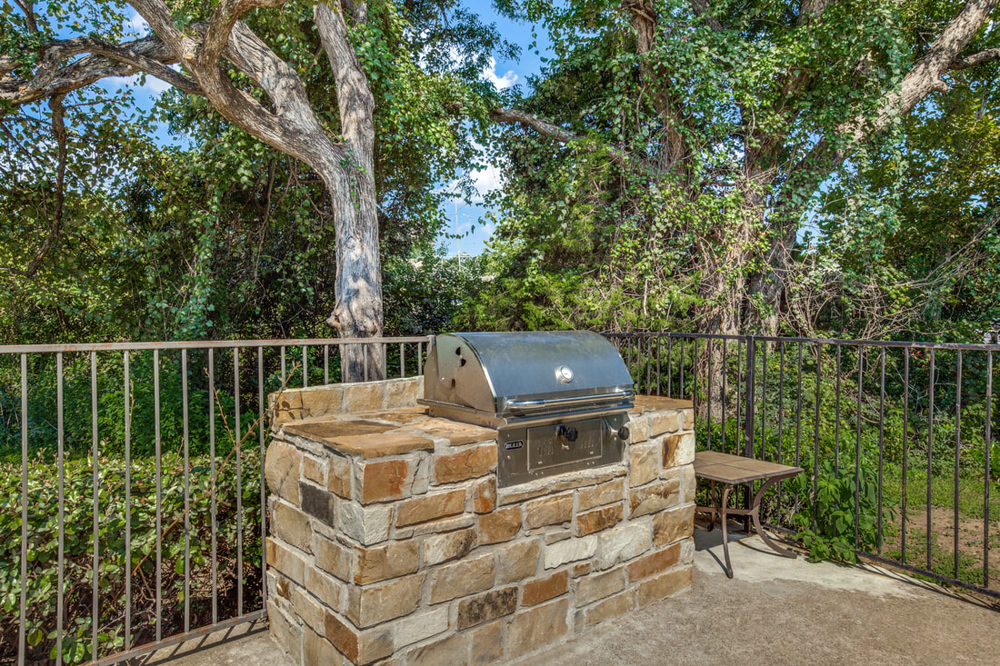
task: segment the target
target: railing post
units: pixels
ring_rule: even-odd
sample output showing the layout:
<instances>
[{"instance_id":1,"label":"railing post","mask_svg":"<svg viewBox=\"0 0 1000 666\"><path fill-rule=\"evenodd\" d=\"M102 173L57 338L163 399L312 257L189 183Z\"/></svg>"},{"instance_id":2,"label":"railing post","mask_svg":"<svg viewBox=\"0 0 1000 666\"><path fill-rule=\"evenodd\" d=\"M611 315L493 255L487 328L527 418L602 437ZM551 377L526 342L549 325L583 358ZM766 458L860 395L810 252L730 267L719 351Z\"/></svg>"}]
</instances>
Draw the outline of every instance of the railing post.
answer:
<instances>
[{"instance_id":1,"label":"railing post","mask_svg":"<svg viewBox=\"0 0 1000 666\"><path fill-rule=\"evenodd\" d=\"M752 336L747 339L746 370L746 406L744 430L745 437L744 454L747 457L754 457L754 399L755 377L755 355L756 341Z\"/></svg>"}]
</instances>

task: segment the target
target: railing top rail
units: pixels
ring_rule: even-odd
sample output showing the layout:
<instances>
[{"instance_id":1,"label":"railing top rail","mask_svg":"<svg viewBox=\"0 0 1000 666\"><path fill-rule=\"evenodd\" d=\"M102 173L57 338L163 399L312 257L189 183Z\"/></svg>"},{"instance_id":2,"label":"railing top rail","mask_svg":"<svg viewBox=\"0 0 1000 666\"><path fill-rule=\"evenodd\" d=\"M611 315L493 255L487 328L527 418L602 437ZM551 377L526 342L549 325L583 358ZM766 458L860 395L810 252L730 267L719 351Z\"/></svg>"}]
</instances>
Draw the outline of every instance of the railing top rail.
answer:
<instances>
[{"instance_id":1,"label":"railing top rail","mask_svg":"<svg viewBox=\"0 0 1000 666\"><path fill-rule=\"evenodd\" d=\"M894 348L925 349L939 349L973 351L985 351L1000 352L1000 344L939 343L912 341L857 340L837 339L764 336L687 333L663 332L635 333L619 333L607 332L602 335L613 338L636 338L657 337L688 338L727 340L797 343L825 344L839 346L868 346Z\"/></svg>"},{"instance_id":2,"label":"railing top rail","mask_svg":"<svg viewBox=\"0 0 1000 666\"><path fill-rule=\"evenodd\" d=\"M58 353L155 350L241 348L313 346L340 346L350 344L371 344L384 343L391 344L428 342L434 339L432 335L399 337L347 338L313 339L233 340L158 342L131 342L72 344L0 345L0 354L43 353Z\"/></svg>"}]
</instances>

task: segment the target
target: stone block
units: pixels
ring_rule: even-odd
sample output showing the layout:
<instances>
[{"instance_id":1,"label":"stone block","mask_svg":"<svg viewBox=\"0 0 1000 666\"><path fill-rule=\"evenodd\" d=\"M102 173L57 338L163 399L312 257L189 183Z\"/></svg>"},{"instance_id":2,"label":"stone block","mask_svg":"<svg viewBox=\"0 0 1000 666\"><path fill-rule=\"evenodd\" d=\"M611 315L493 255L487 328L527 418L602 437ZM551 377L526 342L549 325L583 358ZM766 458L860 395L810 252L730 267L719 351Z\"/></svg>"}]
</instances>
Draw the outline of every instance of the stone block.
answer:
<instances>
[{"instance_id":1,"label":"stone block","mask_svg":"<svg viewBox=\"0 0 1000 666\"><path fill-rule=\"evenodd\" d=\"M325 612L319 602L310 594L302 588L296 586L292 591L290 601L296 615L302 619L307 625L317 631L321 632L325 631Z\"/></svg>"},{"instance_id":2,"label":"stone block","mask_svg":"<svg viewBox=\"0 0 1000 666\"><path fill-rule=\"evenodd\" d=\"M397 620L393 624L394 646L397 651L401 648L419 642L446 631L449 626L449 609L446 605L433 611L416 614Z\"/></svg>"},{"instance_id":3,"label":"stone block","mask_svg":"<svg viewBox=\"0 0 1000 666\"><path fill-rule=\"evenodd\" d=\"M492 429L482 427L471 424L467 424L440 418L431 418L416 424L413 427L431 437L449 440L450 446L459 446L486 441L495 440L498 432Z\"/></svg>"},{"instance_id":4,"label":"stone block","mask_svg":"<svg viewBox=\"0 0 1000 666\"><path fill-rule=\"evenodd\" d=\"M576 536L585 536L600 531L618 524L623 518L623 508L621 503L601 508L577 515L575 521Z\"/></svg>"},{"instance_id":5,"label":"stone block","mask_svg":"<svg viewBox=\"0 0 1000 666\"><path fill-rule=\"evenodd\" d=\"M405 575L416 572L419 566L419 544L416 540L392 541L384 546L373 548L355 547L355 555L354 582L363 585Z\"/></svg>"},{"instance_id":6,"label":"stone block","mask_svg":"<svg viewBox=\"0 0 1000 666\"><path fill-rule=\"evenodd\" d=\"M631 518L658 512L678 504L680 500L680 479L676 475L671 478L664 479L639 488L631 488L629 497Z\"/></svg>"},{"instance_id":7,"label":"stone block","mask_svg":"<svg viewBox=\"0 0 1000 666\"><path fill-rule=\"evenodd\" d=\"M424 566L429 566L466 556L476 545L476 533L474 529L467 529L429 537L424 542Z\"/></svg>"},{"instance_id":8,"label":"stone block","mask_svg":"<svg viewBox=\"0 0 1000 666\"><path fill-rule=\"evenodd\" d=\"M493 586L495 576L494 565L494 558L492 554L486 554L472 559L466 559L457 563L440 568L433 572L432 576L430 596L430 603L435 604L487 590Z\"/></svg>"},{"instance_id":9,"label":"stone block","mask_svg":"<svg viewBox=\"0 0 1000 666\"><path fill-rule=\"evenodd\" d=\"M592 486L606 482L612 479L625 476L627 471L624 465L617 465L604 468L599 472L595 470L586 470L562 474L558 479L540 479L510 488L498 489L498 505L504 505L517 504L529 499L573 489Z\"/></svg>"},{"instance_id":10,"label":"stone block","mask_svg":"<svg viewBox=\"0 0 1000 666\"><path fill-rule=\"evenodd\" d=\"M325 461L319 459L309 455L304 455L303 460L302 473L304 478L313 482L321 486L327 486L327 465Z\"/></svg>"},{"instance_id":11,"label":"stone block","mask_svg":"<svg viewBox=\"0 0 1000 666\"><path fill-rule=\"evenodd\" d=\"M464 512L465 490L461 488L454 490L406 500L400 504L397 511L396 526L400 527L422 523Z\"/></svg>"},{"instance_id":12,"label":"stone block","mask_svg":"<svg viewBox=\"0 0 1000 666\"><path fill-rule=\"evenodd\" d=\"M631 445L629 451L630 471L629 482L631 487L641 486L657 478L659 471L661 458L658 445L653 444Z\"/></svg>"},{"instance_id":13,"label":"stone block","mask_svg":"<svg viewBox=\"0 0 1000 666\"><path fill-rule=\"evenodd\" d=\"M279 499L273 503L272 518L273 533L279 538L289 544L305 552L311 552L312 530L308 515L299 510L295 507Z\"/></svg>"},{"instance_id":14,"label":"stone block","mask_svg":"<svg viewBox=\"0 0 1000 666\"><path fill-rule=\"evenodd\" d=\"M695 510L694 504L690 504L667 511L660 512L653 517L653 532L654 546L659 547L689 536L693 533L693 522Z\"/></svg>"},{"instance_id":15,"label":"stone block","mask_svg":"<svg viewBox=\"0 0 1000 666\"><path fill-rule=\"evenodd\" d=\"M341 666L345 663L343 657L325 637L305 626L302 646L303 654L303 666Z\"/></svg>"},{"instance_id":16,"label":"stone block","mask_svg":"<svg viewBox=\"0 0 1000 666\"><path fill-rule=\"evenodd\" d=\"M292 390L275 393L269 395L269 404L275 411L274 415L271 421L272 428L276 428L290 421L303 418L302 400L299 391Z\"/></svg>"},{"instance_id":17,"label":"stone block","mask_svg":"<svg viewBox=\"0 0 1000 666\"><path fill-rule=\"evenodd\" d=\"M294 505L300 505L299 486L299 477L302 460L302 452L297 448L279 439L275 439L268 445L265 462L265 474L268 486L271 492Z\"/></svg>"},{"instance_id":18,"label":"stone block","mask_svg":"<svg viewBox=\"0 0 1000 666\"><path fill-rule=\"evenodd\" d=\"M677 410L653 414L649 420L649 437L657 437L665 433L671 433L677 431L682 427L684 420L684 412Z\"/></svg>"},{"instance_id":19,"label":"stone block","mask_svg":"<svg viewBox=\"0 0 1000 666\"><path fill-rule=\"evenodd\" d=\"M514 613L517 605L518 589L515 585L494 590L461 600L458 605L457 630L462 631L470 627Z\"/></svg>"},{"instance_id":20,"label":"stone block","mask_svg":"<svg viewBox=\"0 0 1000 666\"><path fill-rule=\"evenodd\" d=\"M342 607L341 599L344 586L342 582L313 566L306 566L305 587L327 607L335 611L340 611Z\"/></svg>"},{"instance_id":21,"label":"stone block","mask_svg":"<svg viewBox=\"0 0 1000 666\"><path fill-rule=\"evenodd\" d=\"M336 454L332 454L329 459L329 465L327 487L329 491L342 498L349 499L352 497L352 462L350 458Z\"/></svg>"},{"instance_id":22,"label":"stone block","mask_svg":"<svg viewBox=\"0 0 1000 666\"><path fill-rule=\"evenodd\" d=\"M429 490L430 462L430 457L422 453L416 456L413 463L413 479L410 488L411 495L423 495Z\"/></svg>"},{"instance_id":23,"label":"stone block","mask_svg":"<svg viewBox=\"0 0 1000 666\"><path fill-rule=\"evenodd\" d=\"M498 561L498 582L502 584L515 582L535 575L538 568L538 559L540 548L538 541L534 540L519 541L497 549Z\"/></svg>"},{"instance_id":24,"label":"stone block","mask_svg":"<svg viewBox=\"0 0 1000 666\"><path fill-rule=\"evenodd\" d=\"M664 549L650 553L637 559L627 566L627 573L629 581L633 582L661 572L675 565L680 560L680 544L674 544Z\"/></svg>"},{"instance_id":25,"label":"stone block","mask_svg":"<svg viewBox=\"0 0 1000 666\"><path fill-rule=\"evenodd\" d=\"M300 481L300 488L301 506L303 511L329 526L333 527L336 522L336 507L334 495L323 488L314 485L308 482Z\"/></svg>"},{"instance_id":26,"label":"stone block","mask_svg":"<svg viewBox=\"0 0 1000 666\"><path fill-rule=\"evenodd\" d=\"M632 589L607 598L583 610L585 626L591 626L598 623L618 618L627 613L636 607L636 596Z\"/></svg>"},{"instance_id":27,"label":"stone block","mask_svg":"<svg viewBox=\"0 0 1000 666\"><path fill-rule=\"evenodd\" d=\"M694 559L695 545L692 538L689 537L679 541L681 550L680 561L681 565L689 565L693 563Z\"/></svg>"},{"instance_id":28,"label":"stone block","mask_svg":"<svg viewBox=\"0 0 1000 666\"><path fill-rule=\"evenodd\" d=\"M274 568L269 568L267 572L270 581L273 585L270 589L271 596L279 596L286 599L290 599L291 589L295 586L290 580L279 573Z\"/></svg>"},{"instance_id":29,"label":"stone block","mask_svg":"<svg viewBox=\"0 0 1000 666\"><path fill-rule=\"evenodd\" d=\"M416 406L418 397L422 396L423 379L421 375L417 377L393 379L385 382L385 407L388 409L397 409L410 408Z\"/></svg>"},{"instance_id":30,"label":"stone block","mask_svg":"<svg viewBox=\"0 0 1000 666\"><path fill-rule=\"evenodd\" d=\"M342 620L335 614L327 611L325 619L325 636L338 650L355 664L359 666L365 666L380 659L390 656L393 652L393 638L390 630L380 628L369 631L360 631L349 623Z\"/></svg>"},{"instance_id":31,"label":"stone block","mask_svg":"<svg viewBox=\"0 0 1000 666\"><path fill-rule=\"evenodd\" d=\"M693 429L694 425L694 413L693 409L688 409L684 411L684 428L689 429Z\"/></svg>"},{"instance_id":32,"label":"stone block","mask_svg":"<svg viewBox=\"0 0 1000 666\"><path fill-rule=\"evenodd\" d=\"M568 528L555 528L557 529L549 528L544 531L545 543L548 545L573 537L573 530Z\"/></svg>"},{"instance_id":33,"label":"stone block","mask_svg":"<svg viewBox=\"0 0 1000 666\"><path fill-rule=\"evenodd\" d=\"M348 414L382 410L385 402L385 383L380 381L345 385L342 412Z\"/></svg>"},{"instance_id":34,"label":"stone block","mask_svg":"<svg viewBox=\"0 0 1000 666\"><path fill-rule=\"evenodd\" d=\"M630 413L628 422L626 424L629 430L629 442L634 445L647 441L650 437L648 419L646 416L642 416Z\"/></svg>"},{"instance_id":35,"label":"stone block","mask_svg":"<svg viewBox=\"0 0 1000 666\"><path fill-rule=\"evenodd\" d=\"M571 521L573 509L573 494L567 494L550 497L528 502L525 508L525 521L529 528L535 528L547 525L558 524Z\"/></svg>"},{"instance_id":36,"label":"stone block","mask_svg":"<svg viewBox=\"0 0 1000 666\"><path fill-rule=\"evenodd\" d=\"M683 492L681 501L686 502L692 502L696 501L697 483L696 476L694 470L693 465L687 465L682 468L682 486Z\"/></svg>"},{"instance_id":37,"label":"stone block","mask_svg":"<svg viewBox=\"0 0 1000 666\"><path fill-rule=\"evenodd\" d=\"M340 515L339 528L345 535L363 545L372 545L387 539L391 522L392 506L375 506L365 507L352 502L342 502L340 506Z\"/></svg>"},{"instance_id":38,"label":"stone block","mask_svg":"<svg viewBox=\"0 0 1000 666\"><path fill-rule=\"evenodd\" d=\"M395 533L397 538L406 538L404 535L418 536L430 534L439 534L467 528L474 526L477 518L472 514L461 514L455 516L416 525L411 527L401 528L397 528Z\"/></svg>"},{"instance_id":39,"label":"stone block","mask_svg":"<svg viewBox=\"0 0 1000 666\"><path fill-rule=\"evenodd\" d=\"M354 568L354 553L351 549L323 536L316 535L314 547L316 566L328 573L346 582L351 582Z\"/></svg>"},{"instance_id":40,"label":"stone block","mask_svg":"<svg viewBox=\"0 0 1000 666\"><path fill-rule=\"evenodd\" d=\"M327 385L302 389L296 391L301 402L303 411L311 417L318 417L326 415L334 415L342 413L344 388L342 385Z\"/></svg>"},{"instance_id":41,"label":"stone block","mask_svg":"<svg viewBox=\"0 0 1000 666\"><path fill-rule=\"evenodd\" d=\"M591 575L580 579L577 583L575 601L577 607L581 607L612 595L625 589L626 583L625 569L620 567L603 573Z\"/></svg>"},{"instance_id":42,"label":"stone block","mask_svg":"<svg viewBox=\"0 0 1000 666\"><path fill-rule=\"evenodd\" d=\"M410 461L403 459L398 460L387 460L368 463L363 465L361 499L364 504L401 499L408 496L412 482Z\"/></svg>"},{"instance_id":43,"label":"stone block","mask_svg":"<svg viewBox=\"0 0 1000 666\"><path fill-rule=\"evenodd\" d=\"M544 555L544 569L550 569L555 568L567 563L586 559L592 557L598 549L598 534L584 537L564 540L546 547Z\"/></svg>"},{"instance_id":44,"label":"stone block","mask_svg":"<svg viewBox=\"0 0 1000 666\"><path fill-rule=\"evenodd\" d=\"M474 666L485 666L499 662L503 657L503 650L501 621L496 621L470 631L471 656L470 664Z\"/></svg>"},{"instance_id":45,"label":"stone block","mask_svg":"<svg viewBox=\"0 0 1000 666\"><path fill-rule=\"evenodd\" d=\"M592 508L622 501L625 495L625 482L623 478L619 478L588 488L584 488L577 491L577 511L581 512L586 511Z\"/></svg>"},{"instance_id":46,"label":"stone block","mask_svg":"<svg viewBox=\"0 0 1000 666\"><path fill-rule=\"evenodd\" d=\"M588 575L592 569L592 562L586 562L573 565L571 572L571 578L577 578Z\"/></svg>"},{"instance_id":47,"label":"stone block","mask_svg":"<svg viewBox=\"0 0 1000 666\"><path fill-rule=\"evenodd\" d=\"M641 607L658 600L665 598L690 587L692 580L693 567L690 566L661 574L643 581L637 588L637 604Z\"/></svg>"},{"instance_id":48,"label":"stone block","mask_svg":"<svg viewBox=\"0 0 1000 666\"><path fill-rule=\"evenodd\" d=\"M266 559L268 566L272 567L285 576L300 585L304 584L306 563L303 555L283 545L272 538L268 538L266 546Z\"/></svg>"},{"instance_id":49,"label":"stone block","mask_svg":"<svg viewBox=\"0 0 1000 666\"><path fill-rule=\"evenodd\" d=\"M433 476L435 485L454 483L483 476L497 467L497 446L492 442L486 445L465 449L453 454L434 456L433 465L434 472Z\"/></svg>"},{"instance_id":50,"label":"stone block","mask_svg":"<svg viewBox=\"0 0 1000 666\"><path fill-rule=\"evenodd\" d=\"M465 666L469 663L468 658L468 637L464 634L455 634L451 636L430 644L410 651L406 656L406 662L408 666Z\"/></svg>"},{"instance_id":51,"label":"stone block","mask_svg":"<svg viewBox=\"0 0 1000 666\"><path fill-rule=\"evenodd\" d=\"M345 616L358 627L364 628L412 613L419 606L424 575L417 574L374 585L348 587L348 603Z\"/></svg>"},{"instance_id":52,"label":"stone block","mask_svg":"<svg viewBox=\"0 0 1000 666\"><path fill-rule=\"evenodd\" d=\"M506 658L512 659L534 651L552 643L559 641L569 633L567 618L569 607L569 599L562 599L523 611L513 618L508 627L506 645Z\"/></svg>"},{"instance_id":53,"label":"stone block","mask_svg":"<svg viewBox=\"0 0 1000 666\"><path fill-rule=\"evenodd\" d=\"M475 485L471 491L474 513L481 514L492 512L496 507L496 498L497 490L496 477L492 475L491 476Z\"/></svg>"},{"instance_id":54,"label":"stone block","mask_svg":"<svg viewBox=\"0 0 1000 666\"><path fill-rule=\"evenodd\" d=\"M272 600L268 600L268 608L269 630L271 636L280 647L291 656L293 663L301 663L302 657L302 628L288 617Z\"/></svg>"},{"instance_id":55,"label":"stone block","mask_svg":"<svg viewBox=\"0 0 1000 666\"><path fill-rule=\"evenodd\" d=\"M568 589L569 572L565 569L545 578L528 581L523 585L521 602L523 606L534 606L566 593Z\"/></svg>"},{"instance_id":56,"label":"stone block","mask_svg":"<svg viewBox=\"0 0 1000 666\"><path fill-rule=\"evenodd\" d=\"M331 437L324 440L335 450L345 454L362 456L365 460L399 455L403 455L416 451L429 451L434 449L433 440L408 432L396 431L391 432Z\"/></svg>"},{"instance_id":57,"label":"stone block","mask_svg":"<svg viewBox=\"0 0 1000 666\"><path fill-rule=\"evenodd\" d=\"M479 516L478 521L478 536L480 545L486 545L504 542L513 539L519 532L521 528L521 507L514 506L501 509Z\"/></svg>"},{"instance_id":58,"label":"stone block","mask_svg":"<svg viewBox=\"0 0 1000 666\"><path fill-rule=\"evenodd\" d=\"M623 525L593 536L599 538L599 543L596 561L598 568L602 570L609 568L620 561L626 561L638 556L651 548L652 542L651 528L649 524L643 523L632 523Z\"/></svg>"},{"instance_id":59,"label":"stone block","mask_svg":"<svg viewBox=\"0 0 1000 666\"><path fill-rule=\"evenodd\" d=\"M670 435L663 438L663 466L667 468L690 464L694 461L695 445L695 436L693 432L684 432Z\"/></svg>"}]
</instances>

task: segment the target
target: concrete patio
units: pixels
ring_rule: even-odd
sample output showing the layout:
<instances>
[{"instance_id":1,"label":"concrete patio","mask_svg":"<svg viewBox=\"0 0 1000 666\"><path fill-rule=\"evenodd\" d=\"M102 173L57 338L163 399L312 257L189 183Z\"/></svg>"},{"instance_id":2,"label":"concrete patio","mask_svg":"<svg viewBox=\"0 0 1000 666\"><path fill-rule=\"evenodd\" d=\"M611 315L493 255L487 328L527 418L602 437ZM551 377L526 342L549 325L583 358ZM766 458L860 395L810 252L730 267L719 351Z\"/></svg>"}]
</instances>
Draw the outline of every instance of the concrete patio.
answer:
<instances>
[{"instance_id":1,"label":"concrete patio","mask_svg":"<svg viewBox=\"0 0 1000 666\"><path fill-rule=\"evenodd\" d=\"M871 567L849 567L776 557L756 536L732 535L731 554L736 577L728 581L722 568L721 532L697 529L694 586L682 595L656 603L641 612L601 625L583 639L556 647L521 663L550 666L729 663L890 664L1000 663L1000 613L969 599L949 594L926 583ZM143 664L272 666L290 663L268 636L264 623L167 650L143 660Z\"/></svg>"}]
</instances>

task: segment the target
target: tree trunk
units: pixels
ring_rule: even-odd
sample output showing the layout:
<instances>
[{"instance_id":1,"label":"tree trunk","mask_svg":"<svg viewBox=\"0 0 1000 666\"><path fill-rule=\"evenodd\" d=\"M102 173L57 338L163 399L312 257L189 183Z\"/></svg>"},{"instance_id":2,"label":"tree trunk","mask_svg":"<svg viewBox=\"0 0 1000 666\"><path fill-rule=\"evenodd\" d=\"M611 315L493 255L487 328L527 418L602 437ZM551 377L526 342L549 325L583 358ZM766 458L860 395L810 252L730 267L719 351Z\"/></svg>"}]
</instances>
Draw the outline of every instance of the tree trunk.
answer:
<instances>
[{"instance_id":1,"label":"tree trunk","mask_svg":"<svg viewBox=\"0 0 1000 666\"><path fill-rule=\"evenodd\" d=\"M337 238L337 259L336 304L328 322L345 338L381 337L383 330L383 305L374 168L374 99L355 51L347 38L348 30L341 5L332 10L327 4L320 3L314 6L314 18L337 84L337 96L342 134L349 149L349 159L322 175L330 191ZM342 357L343 381L381 380L385 378L385 361L382 345L346 345ZM350 18L357 24L368 20L365 3L356 3Z\"/></svg>"},{"instance_id":2,"label":"tree trunk","mask_svg":"<svg viewBox=\"0 0 1000 666\"><path fill-rule=\"evenodd\" d=\"M382 312L383 305L374 181L371 170L364 171L355 165L338 168L324 178L328 178L330 192L350 192L351 197L331 195L337 242L336 306L327 321L345 338L381 337L383 328ZM345 345L342 349L342 370L344 382L385 379L385 360L381 344Z\"/></svg>"}]
</instances>

